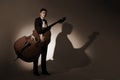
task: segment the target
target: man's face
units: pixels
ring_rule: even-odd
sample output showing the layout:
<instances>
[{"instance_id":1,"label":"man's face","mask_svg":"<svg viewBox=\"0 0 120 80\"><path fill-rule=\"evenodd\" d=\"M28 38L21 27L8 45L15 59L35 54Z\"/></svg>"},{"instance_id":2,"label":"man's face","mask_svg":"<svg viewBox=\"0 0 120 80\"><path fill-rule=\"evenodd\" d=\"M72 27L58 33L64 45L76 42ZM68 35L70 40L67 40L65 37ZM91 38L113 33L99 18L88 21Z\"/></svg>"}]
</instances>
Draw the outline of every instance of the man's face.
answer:
<instances>
[{"instance_id":1,"label":"man's face","mask_svg":"<svg viewBox=\"0 0 120 80\"><path fill-rule=\"evenodd\" d=\"M44 19L45 18L47 13L45 12L47 11L44 11L40 12L40 17Z\"/></svg>"}]
</instances>

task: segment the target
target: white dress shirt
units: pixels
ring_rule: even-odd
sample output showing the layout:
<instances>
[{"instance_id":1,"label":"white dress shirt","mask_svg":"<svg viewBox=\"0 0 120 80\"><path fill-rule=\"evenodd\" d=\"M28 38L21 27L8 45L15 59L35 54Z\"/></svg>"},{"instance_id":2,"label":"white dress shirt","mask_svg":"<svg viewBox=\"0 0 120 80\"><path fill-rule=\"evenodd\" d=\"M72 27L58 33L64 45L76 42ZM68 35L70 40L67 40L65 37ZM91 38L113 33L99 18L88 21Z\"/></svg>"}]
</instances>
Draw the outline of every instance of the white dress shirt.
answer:
<instances>
[{"instance_id":1,"label":"white dress shirt","mask_svg":"<svg viewBox=\"0 0 120 80\"><path fill-rule=\"evenodd\" d=\"M42 21L42 28L46 28L47 26L47 25L43 19ZM40 38L42 42L43 42L45 38L44 38L43 34L40 34Z\"/></svg>"}]
</instances>

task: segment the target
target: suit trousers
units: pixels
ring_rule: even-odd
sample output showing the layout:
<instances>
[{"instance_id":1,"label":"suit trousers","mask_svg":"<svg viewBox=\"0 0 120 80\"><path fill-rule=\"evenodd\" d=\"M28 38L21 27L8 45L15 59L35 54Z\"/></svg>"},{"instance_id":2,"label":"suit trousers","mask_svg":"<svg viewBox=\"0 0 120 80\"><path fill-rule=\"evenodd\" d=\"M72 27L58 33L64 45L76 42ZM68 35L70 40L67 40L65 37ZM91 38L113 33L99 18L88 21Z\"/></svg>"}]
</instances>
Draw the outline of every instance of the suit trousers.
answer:
<instances>
[{"instance_id":1,"label":"suit trousers","mask_svg":"<svg viewBox=\"0 0 120 80\"><path fill-rule=\"evenodd\" d=\"M41 52L41 68L42 72L46 72L47 71L46 62L47 51L48 45L44 45L43 47L42 45ZM38 60L37 58L34 62L33 60L33 68L34 72L38 72Z\"/></svg>"}]
</instances>

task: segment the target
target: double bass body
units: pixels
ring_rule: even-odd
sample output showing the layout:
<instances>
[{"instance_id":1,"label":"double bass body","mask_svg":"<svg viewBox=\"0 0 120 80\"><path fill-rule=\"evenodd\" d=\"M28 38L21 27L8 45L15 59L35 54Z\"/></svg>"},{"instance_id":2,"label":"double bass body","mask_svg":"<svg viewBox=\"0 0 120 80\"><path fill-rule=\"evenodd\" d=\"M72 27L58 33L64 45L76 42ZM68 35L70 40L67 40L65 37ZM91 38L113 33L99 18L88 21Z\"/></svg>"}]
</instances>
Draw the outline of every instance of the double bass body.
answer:
<instances>
[{"instance_id":1,"label":"double bass body","mask_svg":"<svg viewBox=\"0 0 120 80\"><path fill-rule=\"evenodd\" d=\"M46 40L44 41L46 42L42 42L40 39L40 37L36 30L33 30L33 34L29 36L24 36L15 41L14 45L14 49L17 56L19 58L27 62L32 62L36 59L38 59L38 56L39 58L41 52L41 48L44 44L48 44L50 41L48 38L51 36L50 31L47 31L44 35Z\"/></svg>"}]
</instances>

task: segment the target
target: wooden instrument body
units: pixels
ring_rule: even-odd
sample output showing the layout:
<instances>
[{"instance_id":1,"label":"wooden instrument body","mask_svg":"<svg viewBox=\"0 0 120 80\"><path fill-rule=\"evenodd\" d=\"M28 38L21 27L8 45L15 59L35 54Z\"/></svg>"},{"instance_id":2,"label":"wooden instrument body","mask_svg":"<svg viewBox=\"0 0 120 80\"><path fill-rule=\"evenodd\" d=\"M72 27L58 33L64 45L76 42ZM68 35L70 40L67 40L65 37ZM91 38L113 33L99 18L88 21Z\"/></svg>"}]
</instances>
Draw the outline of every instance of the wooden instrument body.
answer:
<instances>
[{"instance_id":1,"label":"wooden instrument body","mask_svg":"<svg viewBox=\"0 0 120 80\"><path fill-rule=\"evenodd\" d=\"M43 34L45 38L45 40L43 43L40 39L40 37L38 33L34 30L32 35L28 36L24 36L15 41L14 45L14 49L17 56L19 58L27 62L32 62L37 59L38 59L41 53L41 47L44 45L48 45L50 41L50 37L51 35L50 31L47 31L47 32ZM33 36L36 38L36 41L30 37Z\"/></svg>"}]
</instances>

